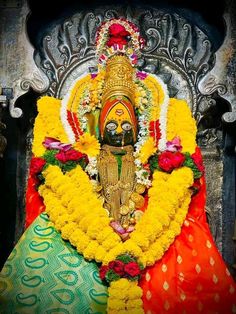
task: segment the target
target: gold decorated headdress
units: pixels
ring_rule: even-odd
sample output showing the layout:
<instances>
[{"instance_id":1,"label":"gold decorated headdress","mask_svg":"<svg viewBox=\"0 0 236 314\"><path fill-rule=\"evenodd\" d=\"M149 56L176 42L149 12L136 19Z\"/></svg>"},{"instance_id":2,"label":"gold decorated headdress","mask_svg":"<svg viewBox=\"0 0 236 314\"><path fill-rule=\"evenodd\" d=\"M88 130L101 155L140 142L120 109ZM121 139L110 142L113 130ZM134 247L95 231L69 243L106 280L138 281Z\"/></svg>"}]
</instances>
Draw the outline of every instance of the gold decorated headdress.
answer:
<instances>
[{"instance_id":1,"label":"gold decorated headdress","mask_svg":"<svg viewBox=\"0 0 236 314\"><path fill-rule=\"evenodd\" d=\"M124 55L116 55L112 57L107 61L103 93L102 102L102 106L111 96L126 96L134 105L134 94L135 86L133 80L134 70L128 58Z\"/></svg>"}]
</instances>

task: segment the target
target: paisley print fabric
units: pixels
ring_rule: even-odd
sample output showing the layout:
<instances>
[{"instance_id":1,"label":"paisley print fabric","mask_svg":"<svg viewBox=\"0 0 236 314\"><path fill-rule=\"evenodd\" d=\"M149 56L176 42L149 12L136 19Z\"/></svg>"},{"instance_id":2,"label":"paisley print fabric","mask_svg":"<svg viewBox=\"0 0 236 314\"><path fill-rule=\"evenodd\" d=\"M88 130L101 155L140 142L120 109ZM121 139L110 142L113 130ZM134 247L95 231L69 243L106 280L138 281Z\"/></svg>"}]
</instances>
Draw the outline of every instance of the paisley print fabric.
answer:
<instances>
[{"instance_id":1,"label":"paisley print fabric","mask_svg":"<svg viewBox=\"0 0 236 314\"><path fill-rule=\"evenodd\" d=\"M48 314L55 313L74 313L93 314L106 313L107 293L107 289L100 280L96 263L90 262L86 262L83 257L74 250L69 243L62 240L60 235L56 231L50 223L46 214L41 214L35 221L26 231L10 255L0 275L0 314L21 313L44 313Z\"/></svg>"}]
</instances>

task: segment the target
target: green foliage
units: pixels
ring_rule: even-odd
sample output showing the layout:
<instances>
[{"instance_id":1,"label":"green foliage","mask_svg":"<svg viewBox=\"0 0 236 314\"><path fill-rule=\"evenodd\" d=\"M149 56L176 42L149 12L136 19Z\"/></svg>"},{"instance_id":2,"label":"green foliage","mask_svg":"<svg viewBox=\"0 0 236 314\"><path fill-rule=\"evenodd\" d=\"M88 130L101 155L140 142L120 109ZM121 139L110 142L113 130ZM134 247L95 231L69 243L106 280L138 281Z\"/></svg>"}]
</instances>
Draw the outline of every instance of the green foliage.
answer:
<instances>
[{"instance_id":1,"label":"green foliage","mask_svg":"<svg viewBox=\"0 0 236 314\"><path fill-rule=\"evenodd\" d=\"M43 157L46 161L47 164L60 166L60 164L59 160L56 159L55 156L59 151L60 150L46 150L46 151L43 156Z\"/></svg>"},{"instance_id":2,"label":"green foliage","mask_svg":"<svg viewBox=\"0 0 236 314\"><path fill-rule=\"evenodd\" d=\"M185 153L185 161L183 165L184 166L191 168L191 171L192 169L194 175L194 179L198 179L202 176L202 172L200 171L199 170L191 157L190 153L186 152L188 153Z\"/></svg>"},{"instance_id":3,"label":"green foliage","mask_svg":"<svg viewBox=\"0 0 236 314\"><path fill-rule=\"evenodd\" d=\"M109 282L116 281L116 280L120 279L120 276L114 272L114 271L110 269L110 270L107 271L105 278L107 282Z\"/></svg>"},{"instance_id":4,"label":"green foliage","mask_svg":"<svg viewBox=\"0 0 236 314\"><path fill-rule=\"evenodd\" d=\"M160 170L158 163L158 156L159 155L155 154L154 155L150 157L149 161L150 169L153 174L154 170Z\"/></svg>"},{"instance_id":5,"label":"green foliage","mask_svg":"<svg viewBox=\"0 0 236 314\"><path fill-rule=\"evenodd\" d=\"M136 260L129 255L127 254L123 254L125 255L121 255L117 256L116 260L122 261L125 265L126 264L130 262L136 262Z\"/></svg>"},{"instance_id":6,"label":"green foliage","mask_svg":"<svg viewBox=\"0 0 236 314\"><path fill-rule=\"evenodd\" d=\"M81 158L78 162L76 161L68 161L65 163L60 162L55 156L58 152L59 154L59 150L48 150L44 153L43 157L46 161L46 167L49 165L55 165L59 167L62 171L64 173L65 173L75 168L77 165L78 163L84 170L87 165L85 158Z\"/></svg>"}]
</instances>

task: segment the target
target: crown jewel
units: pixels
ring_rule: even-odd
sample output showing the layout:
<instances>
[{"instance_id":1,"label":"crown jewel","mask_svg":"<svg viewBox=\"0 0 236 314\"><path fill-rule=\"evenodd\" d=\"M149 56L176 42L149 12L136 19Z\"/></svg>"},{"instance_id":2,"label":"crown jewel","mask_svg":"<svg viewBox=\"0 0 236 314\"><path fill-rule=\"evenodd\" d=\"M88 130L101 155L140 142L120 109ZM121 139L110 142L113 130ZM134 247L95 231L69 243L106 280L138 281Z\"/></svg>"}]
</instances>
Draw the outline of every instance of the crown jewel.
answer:
<instances>
[{"instance_id":1,"label":"crown jewel","mask_svg":"<svg viewBox=\"0 0 236 314\"><path fill-rule=\"evenodd\" d=\"M112 57L107 61L105 80L102 100L103 105L110 97L115 96L126 96L134 104L134 95L135 85L133 81L134 70L129 60L126 56L122 55L116 55Z\"/></svg>"}]
</instances>

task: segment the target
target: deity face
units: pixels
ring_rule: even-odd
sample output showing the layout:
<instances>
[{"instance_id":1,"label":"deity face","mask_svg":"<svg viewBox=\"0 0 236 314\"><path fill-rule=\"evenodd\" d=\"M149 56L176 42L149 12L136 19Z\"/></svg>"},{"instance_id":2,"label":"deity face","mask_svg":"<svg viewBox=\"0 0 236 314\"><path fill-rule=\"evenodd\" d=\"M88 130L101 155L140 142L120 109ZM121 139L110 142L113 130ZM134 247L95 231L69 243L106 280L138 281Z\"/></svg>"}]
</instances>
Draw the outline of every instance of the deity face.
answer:
<instances>
[{"instance_id":1,"label":"deity face","mask_svg":"<svg viewBox=\"0 0 236 314\"><path fill-rule=\"evenodd\" d=\"M102 134L102 142L109 145L113 146L120 147L128 145L133 145L136 141L136 123L134 114L132 104L126 100L125 102L121 97L117 99L114 102L114 100L107 105L108 109L105 114L104 119L103 125L101 130Z\"/></svg>"}]
</instances>

